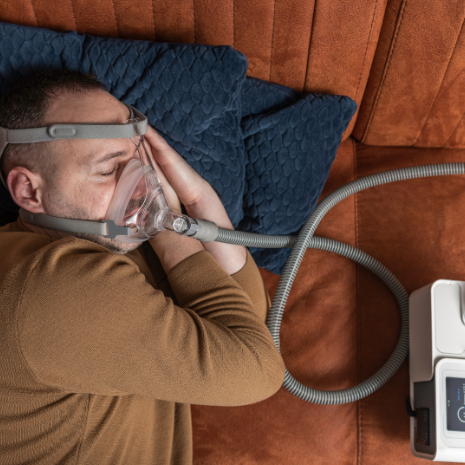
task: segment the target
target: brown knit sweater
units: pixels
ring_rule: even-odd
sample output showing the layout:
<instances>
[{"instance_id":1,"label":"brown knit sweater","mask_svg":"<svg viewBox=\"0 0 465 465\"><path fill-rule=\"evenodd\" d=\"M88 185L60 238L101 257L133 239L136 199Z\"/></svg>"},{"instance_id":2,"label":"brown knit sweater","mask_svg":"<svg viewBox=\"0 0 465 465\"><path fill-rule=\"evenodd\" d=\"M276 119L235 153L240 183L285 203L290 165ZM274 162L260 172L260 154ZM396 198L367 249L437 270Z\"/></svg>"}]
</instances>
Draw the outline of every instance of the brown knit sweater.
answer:
<instances>
[{"instance_id":1,"label":"brown knit sweater","mask_svg":"<svg viewBox=\"0 0 465 465\"><path fill-rule=\"evenodd\" d=\"M58 240L27 231L19 221L0 229L0 464L95 464L101 465L192 464L192 436L189 404L234 406L257 402L273 394L282 385L284 366L264 322L267 309L266 291L257 268L250 255L244 268L231 277L220 267L208 252L200 252L183 261L166 275L150 248L143 247L125 255L114 254L94 243L69 236Z\"/></svg>"}]
</instances>

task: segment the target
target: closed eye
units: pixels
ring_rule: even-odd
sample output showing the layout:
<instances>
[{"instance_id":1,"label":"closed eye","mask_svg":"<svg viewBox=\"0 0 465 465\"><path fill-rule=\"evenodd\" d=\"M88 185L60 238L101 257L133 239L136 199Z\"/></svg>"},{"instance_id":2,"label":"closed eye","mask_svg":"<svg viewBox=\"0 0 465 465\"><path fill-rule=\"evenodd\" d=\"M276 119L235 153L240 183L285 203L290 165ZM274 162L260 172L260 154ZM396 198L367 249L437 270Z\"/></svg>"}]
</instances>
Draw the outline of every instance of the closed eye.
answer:
<instances>
[{"instance_id":1,"label":"closed eye","mask_svg":"<svg viewBox=\"0 0 465 465\"><path fill-rule=\"evenodd\" d=\"M111 172L105 173L101 173L102 176L108 177L114 174L117 170L118 166L116 166Z\"/></svg>"}]
</instances>

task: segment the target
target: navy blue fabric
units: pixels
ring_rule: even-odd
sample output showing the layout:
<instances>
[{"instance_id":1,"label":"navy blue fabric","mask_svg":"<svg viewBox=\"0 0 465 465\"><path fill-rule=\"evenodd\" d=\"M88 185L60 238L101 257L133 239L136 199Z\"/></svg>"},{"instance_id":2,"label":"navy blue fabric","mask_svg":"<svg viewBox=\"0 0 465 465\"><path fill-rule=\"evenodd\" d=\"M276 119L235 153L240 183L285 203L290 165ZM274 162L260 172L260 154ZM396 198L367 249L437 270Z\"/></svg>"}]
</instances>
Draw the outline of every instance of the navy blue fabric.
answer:
<instances>
[{"instance_id":1,"label":"navy blue fabric","mask_svg":"<svg viewBox=\"0 0 465 465\"><path fill-rule=\"evenodd\" d=\"M105 39L73 32L59 33L43 29L0 23L0 95L22 78L39 71L55 68L73 69L96 74L114 96L146 114L150 123L218 192L234 225L241 230L272 234L296 233L316 205L345 129L356 109L356 103L348 97L316 94L301 94L289 88L246 77L247 63L245 56L228 46L216 46L157 43L116 39ZM280 274L289 250L251 250L258 265ZM16 209L3 187L0 191L0 214Z\"/></svg>"},{"instance_id":2,"label":"navy blue fabric","mask_svg":"<svg viewBox=\"0 0 465 465\"><path fill-rule=\"evenodd\" d=\"M318 94L302 94L289 88L256 79L247 79L242 88L242 119L241 123L247 156L246 173L246 184L243 203L244 215L237 229L264 234L293 234L297 232L316 206L341 140L342 134L357 108L355 102L348 97ZM280 273L285 262L290 253L290 249L250 249L255 259L264 268Z\"/></svg>"}]
</instances>

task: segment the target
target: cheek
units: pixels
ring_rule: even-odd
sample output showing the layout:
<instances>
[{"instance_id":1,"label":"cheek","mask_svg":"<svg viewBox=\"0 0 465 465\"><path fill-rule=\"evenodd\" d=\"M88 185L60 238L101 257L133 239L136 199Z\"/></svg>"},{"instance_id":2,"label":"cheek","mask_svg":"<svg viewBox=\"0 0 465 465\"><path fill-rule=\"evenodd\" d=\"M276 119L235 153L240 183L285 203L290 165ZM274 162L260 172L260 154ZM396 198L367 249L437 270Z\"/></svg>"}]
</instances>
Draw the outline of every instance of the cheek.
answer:
<instances>
[{"instance_id":1,"label":"cheek","mask_svg":"<svg viewBox=\"0 0 465 465\"><path fill-rule=\"evenodd\" d=\"M69 183L61 187L65 197L73 204L81 210L86 211L88 216L100 220L104 218L114 192L116 184L116 182L109 181L104 183L97 183L93 184L89 182Z\"/></svg>"},{"instance_id":2,"label":"cheek","mask_svg":"<svg viewBox=\"0 0 465 465\"><path fill-rule=\"evenodd\" d=\"M114 193L115 187L114 183L107 183L104 185L100 185L92 187L88 186L82 193L83 202L85 202L86 207L90 208L93 216L103 219L104 218Z\"/></svg>"}]
</instances>

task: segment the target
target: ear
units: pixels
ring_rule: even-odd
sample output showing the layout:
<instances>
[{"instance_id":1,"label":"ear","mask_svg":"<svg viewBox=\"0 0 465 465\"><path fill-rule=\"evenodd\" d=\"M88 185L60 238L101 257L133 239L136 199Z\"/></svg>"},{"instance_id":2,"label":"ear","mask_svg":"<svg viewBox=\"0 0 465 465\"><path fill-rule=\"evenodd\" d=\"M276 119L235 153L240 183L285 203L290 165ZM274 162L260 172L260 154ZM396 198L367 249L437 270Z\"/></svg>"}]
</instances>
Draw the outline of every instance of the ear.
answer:
<instances>
[{"instance_id":1,"label":"ear","mask_svg":"<svg viewBox=\"0 0 465 465\"><path fill-rule=\"evenodd\" d=\"M43 179L39 174L34 173L23 167L18 166L13 168L8 175L7 180L7 184L11 195L16 204L22 208L33 213L43 213L44 211L42 203Z\"/></svg>"}]
</instances>

